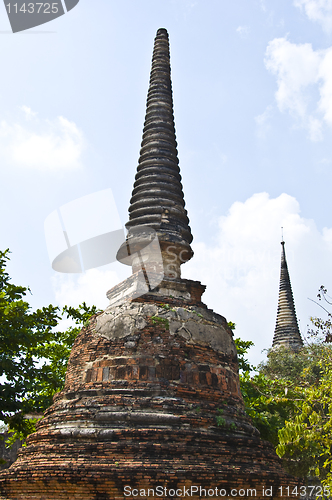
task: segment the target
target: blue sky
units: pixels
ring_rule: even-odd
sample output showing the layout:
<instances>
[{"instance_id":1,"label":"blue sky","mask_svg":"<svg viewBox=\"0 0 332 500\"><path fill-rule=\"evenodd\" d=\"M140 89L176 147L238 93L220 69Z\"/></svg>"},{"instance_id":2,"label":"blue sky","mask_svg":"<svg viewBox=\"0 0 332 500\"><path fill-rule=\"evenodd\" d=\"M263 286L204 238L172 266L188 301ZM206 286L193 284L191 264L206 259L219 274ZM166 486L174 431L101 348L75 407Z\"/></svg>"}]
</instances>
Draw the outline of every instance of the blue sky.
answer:
<instances>
[{"instance_id":1,"label":"blue sky","mask_svg":"<svg viewBox=\"0 0 332 500\"><path fill-rule=\"evenodd\" d=\"M256 364L263 357L261 350L271 345L276 317L280 262L280 226L284 227L287 256L301 332L305 332L311 315L320 315L320 309L307 299L314 298L320 285L331 286L332 228L331 214L332 148L332 0L157 0L81 1L73 10L52 22L25 32L11 34L4 6L0 8L0 44L2 67L0 86L0 138L2 214L0 236L0 249L11 248L9 271L15 283L29 286L33 294L30 299L32 305L94 303L103 308L107 306L106 291L128 275L129 268L116 263L76 275L59 274L51 269L45 241L44 222L47 216L63 204L110 187L122 222L127 222L127 212L139 154L154 37L158 28L166 27L170 37L174 111L181 171L187 208L194 237L194 258L182 267L183 277L201 281L208 286L203 298L207 305L237 324L236 335L256 342L249 359Z\"/></svg>"}]
</instances>

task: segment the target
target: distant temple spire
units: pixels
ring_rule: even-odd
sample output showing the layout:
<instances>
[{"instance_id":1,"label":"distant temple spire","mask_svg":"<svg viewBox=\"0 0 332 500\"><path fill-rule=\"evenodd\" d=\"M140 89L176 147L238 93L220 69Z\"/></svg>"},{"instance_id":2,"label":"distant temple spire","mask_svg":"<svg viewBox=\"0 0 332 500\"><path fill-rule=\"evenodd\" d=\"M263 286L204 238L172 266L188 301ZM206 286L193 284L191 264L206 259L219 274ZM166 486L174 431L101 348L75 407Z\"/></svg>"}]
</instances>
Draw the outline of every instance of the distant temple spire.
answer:
<instances>
[{"instance_id":1,"label":"distant temple spire","mask_svg":"<svg viewBox=\"0 0 332 500\"><path fill-rule=\"evenodd\" d=\"M128 232L126 243L120 248L117 258L122 262L129 263L127 258L129 245L131 252L138 251L146 245L151 236L150 227L157 233L166 277L180 278L180 265L188 260L194 255L190 245L193 239L185 206L180 174L174 121L168 32L163 28L158 30L155 38L145 120L141 147L135 182L129 209L129 221L126 225ZM153 270L156 264L150 254L149 261L144 263ZM135 273L135 262L130 262Z\"/></svg>"},{"instance_id":2,"label":"distant temple spire","mask_svg":"<svg viewBox=\"0 0 332 500\"><path fill-rule=\"evenodd\" d=\"M278 307L277 314L276 324L272 346L274 348L280 347L282 346L297 351L303 346L303 341L298 326L293 296L286 258L285 251L285 243L282 237L281 245L282 245L280 278Z\"/></svg>"}]
</instances>

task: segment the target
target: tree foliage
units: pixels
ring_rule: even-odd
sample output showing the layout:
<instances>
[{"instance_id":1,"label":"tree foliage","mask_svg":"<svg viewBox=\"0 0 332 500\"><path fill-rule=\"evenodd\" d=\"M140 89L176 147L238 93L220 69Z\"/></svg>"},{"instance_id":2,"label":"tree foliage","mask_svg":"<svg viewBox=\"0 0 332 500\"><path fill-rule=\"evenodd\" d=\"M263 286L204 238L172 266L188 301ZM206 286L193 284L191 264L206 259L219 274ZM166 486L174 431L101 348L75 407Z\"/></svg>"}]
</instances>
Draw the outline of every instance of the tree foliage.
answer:
<instances>
[{"instance_id":1,"label":"tree foliage","mask_svg":"<svg viewBox=\"0 0 332 500\"><path fill-rule=\"evenodd\" d=\"M306 367L302 361L303 368L297 384L302 388L302 393L296 404L296 413L294 417L287 420L284 427L279 432L279 444L276 451L283 459L287 465L288 470L295 475L310 476L316 476L328 490L332 491L332 461L331 457L332 437L332 376L331 313L324 307L327 314L327 319L311 318L314 327L308 332L319 341L301 350L300 356L307 359ZM319 289L318 300L324 300L326 304L332 305L327 295L327 289L323 286Z\"/></svg>"},{"instance_id":2,"label":"tree foliage","mask_svg":"<svg viewBox=\"0 0 332 500\"><path fill-rule=\"evenodd\" d=\"M317 461L317 444L313 446L314 440L309 433L305 445L302 439L303 429L307 422L304 416L309 412L308 407L317 407L317 399L327 383L328 364L332 358L332 347L324 342L317 342L306 346L296 353L284 348L269 350L267 360L258 366L258 373L253 373L254 367L246 371L240 370L240 383L246 411L261 434L262 438L271 442L276 448L277 453L283 457L285 468L292 474L303 476L311 474L313 470L318 470L322 478L322 466L328 458L323 453ZM327 448L326 441L319 449L321 454ZM328 401L329 396L332 409L332 393L326 397ZM317 408L312 415L322 414L322 407L319 414ZM299 418L303 418L303 425L299 427ZM322 438L316 433L316 437L319 443ZM327 407L325 401L324 412Z\"/></svg>"},{"instance_id":3,"label":"tree foliage","mask_svg":"<svg viewBox=\"0 0 332 500\"><path fill-rule=\"evenodd\" d=\"M61 312L58 307L51 305L32 311L30 306L26 299L29 288L12 284L6 268L9 258L9 250L0 253L0 419L23 438L30 433L34 423L24 419L24 415L44 412L52 402L53 395L63 387L67 364L71 348L80 328L97 310L95 306L90 308L84 303L77 309L65 306ZM72 318L78 327L71 326L64 332L55 330L63 317Z\"/></svg>"},{"instance_id":4,"label":"tree foliage","mask_svg":"<svg viewBox=\"0 0 332 500\"><path fill-rule=\"evenodd\" d=\"M313 337L320 339L327 343L332 343L332 315L331 311L327 309L328 306L332 306L332 298L328 295L328 291L323 284L319 290L317 296L319 303L315 302L325 311L326 315L326 320L318 317L310 317L311 321L313 324L314 328L311 328L308 333ZM321 304L324 303L324 306Z\"/></svg>"},{"instance_id":5,"label":"tree foliage","mask_svg":"<svg viewBox=\"0 0 332 500\"><path fill-rule=\"evenodd\" d=\"M249 370L245 368L247 361L244 357L248 346L238 341L240 361L240 382L246 410L263 437L273 443L279 456L282 457L284 466L288 472L296 476L311 477L316 476L328 490L332 491L332 459L331 455L332 437L332 335L331 323L332 316L327 307L332 304L326 288L322 286L318 294L318 299L325 302L324 308L328 319L311 318L313 327L308 332L312 339L312 343L305 345L298 353L284 348L269 350L267 360L256 368L249 366Z\"/></svg>"},{"instance_id":6,"label":"tree foliage","mask_svg":"<svg viewBox=\"0 0 332 500\"><path fill-rule=\"evenodd\" d=\"M279 431L279 444L276 452L287 461L288 468L294 475L309 476L317 476L321 479L330 481L330 488L332 484L331 478L332 468L331 454L332 438L332 353L329 345L322 349L319 363L321 370L319 379L315 383L302 386L303 390L302 396L297 403L297 411L295 417L287 421L284 428Z\"/></svg>"},{"instance_id":7,"label":"tree foliage","mask_svg":"<svg viewBox=\"0 0 332 500\"><path fill-rule=\"evenodd\" d=\"M250 416L255 426L260 432L262 438L271 442L274 446L278 446L278 431L285 425L285 421L294 410L294 399L296 396L296 392L290 381L282 378L274 378L269 376L268 371L263 372L261 367L258 369L251 365L245 357L246 352L254 343L250 341L244 341L240 339L235 339L235 343L238 353L240 373L239 372L241 390L244 401L246 413Z\"/></svg>"}]
</instances>

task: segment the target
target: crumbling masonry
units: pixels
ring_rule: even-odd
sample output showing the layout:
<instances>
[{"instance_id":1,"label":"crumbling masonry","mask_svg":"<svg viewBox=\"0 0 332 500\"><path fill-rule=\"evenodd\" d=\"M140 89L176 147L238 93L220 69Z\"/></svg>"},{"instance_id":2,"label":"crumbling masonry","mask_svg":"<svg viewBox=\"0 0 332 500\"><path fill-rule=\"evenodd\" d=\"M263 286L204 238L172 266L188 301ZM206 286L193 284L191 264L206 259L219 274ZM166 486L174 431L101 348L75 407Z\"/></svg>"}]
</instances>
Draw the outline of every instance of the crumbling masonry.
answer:
<instances>
[{"instance_id":1,"label":"crumbling masonry","mask_svg":"<svg viewBox=\"0 0 332 500\"><path fill-rule=\"evenodd\" d=\"M205 287L199 282L181 279L180 265L194 255L190 246L192 238L184 202L178 163L173 115L168 36L166 29L159 29L156 36L142 145L130 210L127 239L117 256L133 266L132 276L108 292L110 306L101 314L93 318L78 336L71 352L64 389L54 397L54 402L38 425L37 432L28 437L27 447L20 451L17 461L0 476L0 498L8 500L103 500L131 498L190 498L204 498L208 492L199 492L199 487L208 489L209 498L230 497L233 488L232 498L254 495L257 499L265 499L263 488L272 487L272 498L280 498L279 486L294 486L297 482L283 471L271 445L262 441L245 412L239 384L237 355L232 335L225 318L208 309L200 300ZM159 246L155 244L157 234Z\"/></svg>"}]
</instances>

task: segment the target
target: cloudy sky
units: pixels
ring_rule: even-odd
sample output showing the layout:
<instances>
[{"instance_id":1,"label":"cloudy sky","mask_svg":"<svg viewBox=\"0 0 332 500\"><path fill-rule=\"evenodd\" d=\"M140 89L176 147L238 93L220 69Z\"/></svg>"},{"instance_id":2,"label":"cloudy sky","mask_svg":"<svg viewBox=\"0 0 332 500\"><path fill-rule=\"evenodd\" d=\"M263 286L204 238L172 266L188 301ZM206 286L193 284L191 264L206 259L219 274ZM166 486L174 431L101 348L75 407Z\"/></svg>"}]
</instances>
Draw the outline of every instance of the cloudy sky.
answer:
<instances>
[{"instance_id":1,"label":"cloudy sky","mask_svg":"<svg viewBox=\"0 0 332 500\"><path fill-rule=\"evenodd\" d=\"M257 363L263 358L261 351L271 345L275 323L279 285L281 225L284 229L286 250L301 331L305 334L310 315L320 315L320 309L307 298L315 299L320 284L332 289L332 196L332 0L128 0L81 1L73 10L52 22L25 32L11 34L5 7L0 5L0 38L2 69L0 92L1 221L0 249L10 248L12 253L9 268L14 283L29 286L34 294L28 298L34 308L50 303L77 305L84 300L103 308L107 306L106 291L129 274L129 268L118 263L93 269L81 274L65 274L52 271L45 239L44 222L56 209L77 199L111 188L121 222L125 223L140 147L154 36L158 28L166 27L170 35L174 109L181 171L187 208L193 233L195 257L182 267L183 277L198 280L208 286L203 298L207 305L236 324L236 335L256 342L250 353L251 362ZM78 224L91 231L109 216L91 206L93 217L83 212Z\"/></svg>"}]
</instances>

